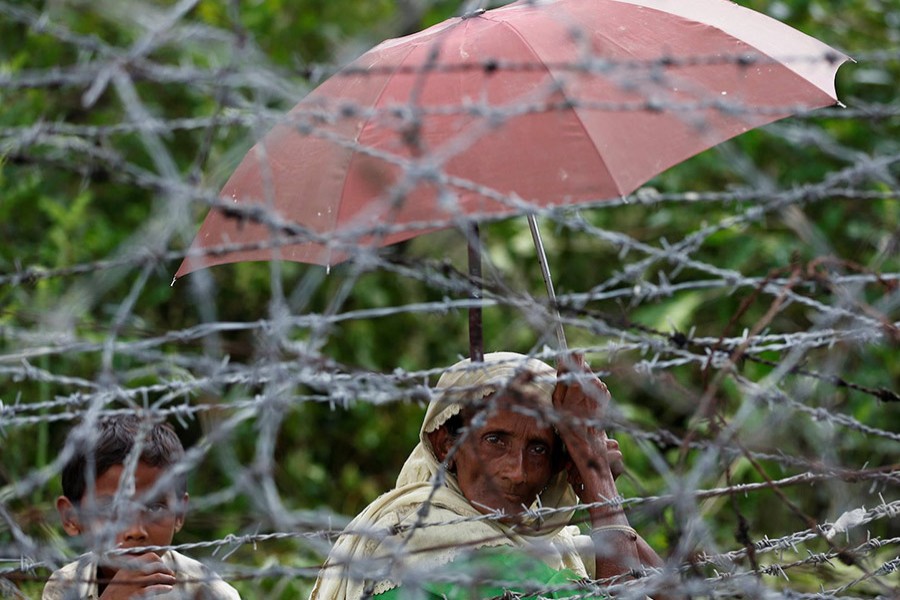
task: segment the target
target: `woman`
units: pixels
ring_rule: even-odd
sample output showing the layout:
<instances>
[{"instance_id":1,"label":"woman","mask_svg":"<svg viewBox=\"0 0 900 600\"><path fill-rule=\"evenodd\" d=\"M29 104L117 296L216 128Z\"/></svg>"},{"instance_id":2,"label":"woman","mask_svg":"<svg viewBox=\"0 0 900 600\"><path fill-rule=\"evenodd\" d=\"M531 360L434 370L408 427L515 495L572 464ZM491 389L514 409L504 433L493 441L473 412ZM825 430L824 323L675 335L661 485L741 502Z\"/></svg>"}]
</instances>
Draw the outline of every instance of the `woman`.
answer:
<instances>
[{"instance_id":1,"label":"woman","mask_svg":"<svg viewBox=\"0 0 900 600\"><path fill-rule=\"evenodd\" d=\"M430 403L420 433L420 442L402 468L395 489L378 498L353 520L337 541L312 591L311 600L353 600L378 594L380 600L396 597L400 588L421 588L432 595L452 597L461 588L466 598L476 584L481 596L500 595L506 589L552 596L553 590L572 590L579 580L625 576L641 566L660 566L663 562L629 526L622 507L602 502L617 497L614 479L622 460L617 445L584 419L601 419L610 398L605 386L577 356L567 360L569 367L557 371L540 361L512 353L491 353L479 364L464 360L447 370L438 381L436 398ZM578 501L598 504L589 510L593 533L589 538L568 524ZM499 573L512 582L484 582Z\"/></svg>"}]
</instances>

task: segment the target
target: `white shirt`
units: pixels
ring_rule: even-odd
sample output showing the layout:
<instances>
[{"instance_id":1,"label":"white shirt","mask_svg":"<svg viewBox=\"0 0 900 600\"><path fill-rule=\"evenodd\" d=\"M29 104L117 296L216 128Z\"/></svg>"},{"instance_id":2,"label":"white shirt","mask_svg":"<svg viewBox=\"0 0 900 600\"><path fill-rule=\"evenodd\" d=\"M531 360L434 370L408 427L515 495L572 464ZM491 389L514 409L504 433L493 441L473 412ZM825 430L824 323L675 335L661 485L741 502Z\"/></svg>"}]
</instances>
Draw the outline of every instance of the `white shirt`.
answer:
<instances>
[{"instance_id":1,"label":"white shirt","mask_svg":"<svg viewBox=\"0 0 900 600\"><path fill-rule=\"evenodd\" d=\"M184 600L191 599L214 600L241 600L238 592L211 570L200 562L170 549L161 556L162 562L174 572L178 582L171 592L153 596L158 600ZM92 554L86 554L53 573L44 588L41 600L97 600L99 596L97 580L97 563Z\"/></svg>"}]
</instances>

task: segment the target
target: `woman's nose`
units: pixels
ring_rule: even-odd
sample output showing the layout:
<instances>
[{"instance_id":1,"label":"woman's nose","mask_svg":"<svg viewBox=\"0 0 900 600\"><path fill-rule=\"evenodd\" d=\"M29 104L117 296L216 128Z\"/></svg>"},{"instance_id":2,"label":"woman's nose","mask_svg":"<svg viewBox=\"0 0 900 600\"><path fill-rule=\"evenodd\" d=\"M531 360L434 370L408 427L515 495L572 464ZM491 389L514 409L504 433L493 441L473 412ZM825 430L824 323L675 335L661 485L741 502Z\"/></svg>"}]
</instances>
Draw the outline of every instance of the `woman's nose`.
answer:
<instances>
[{"instance_id":1,"label":"woman's nose","mask_svg":"<svg viewBox=\"0 0 900 600\"><path fill-rule=\"evenodd\" d=\"M504 457L503 468L501 475L512 484L519 484L525 482L527 478L524 453L511 451Z\"/></svg>"}]
</instances>

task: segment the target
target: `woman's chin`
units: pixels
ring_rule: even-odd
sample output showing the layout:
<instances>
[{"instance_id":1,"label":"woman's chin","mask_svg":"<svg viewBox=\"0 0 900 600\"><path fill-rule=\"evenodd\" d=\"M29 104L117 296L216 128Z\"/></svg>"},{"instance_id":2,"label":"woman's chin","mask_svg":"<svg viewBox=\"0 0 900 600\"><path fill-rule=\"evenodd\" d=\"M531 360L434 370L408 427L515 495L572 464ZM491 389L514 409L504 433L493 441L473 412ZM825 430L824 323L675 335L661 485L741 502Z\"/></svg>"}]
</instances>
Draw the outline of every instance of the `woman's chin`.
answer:
<instances>
[{"instance_id":1,"label":"woman's chin","mask_svg":"<svg viewBox=\"0 0 900 600\"><path fill-rule=\"evenodd\" d=\"M493 514L500 515L499 522L506 524L516 524L521 523L524 519L528 510L527 505L524 499L518 496L504 496L494 499L494 501L478 507L479 511L485 514Z\"/></svg>"}]
</instances>

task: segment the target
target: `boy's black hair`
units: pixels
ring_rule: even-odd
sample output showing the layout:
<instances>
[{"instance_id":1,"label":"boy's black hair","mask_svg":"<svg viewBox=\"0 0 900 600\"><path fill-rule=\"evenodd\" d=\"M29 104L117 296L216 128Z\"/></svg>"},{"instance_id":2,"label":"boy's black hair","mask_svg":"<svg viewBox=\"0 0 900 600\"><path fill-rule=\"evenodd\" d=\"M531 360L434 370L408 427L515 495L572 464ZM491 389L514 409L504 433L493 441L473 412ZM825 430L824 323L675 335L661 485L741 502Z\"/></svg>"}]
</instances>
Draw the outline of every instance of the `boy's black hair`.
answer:
<instances>
[{"instance_id":1,"label":"boy's black hair","mask_svg":"<svg viewBox=\"0 0 900 600\"><path fill-rule=\"evenodd\" d=\"M184 448L173 428L167 423L149 423L147 419L136 415L116 415L98 420L95 430L87 440L70 437L67 443L79 444L74 455L64 466L61 474L63 493L73 504L78 504L86 493L88 460L94 461L94 477L99 477L111 467L125 463L137 440L141 438L141 449L140 462L153 467L168 468L178 463L184 456ZM186 474L182 474L175 481L177 495L182 496L186 491L187 485Z\"/></svg>"}]
</instances>

